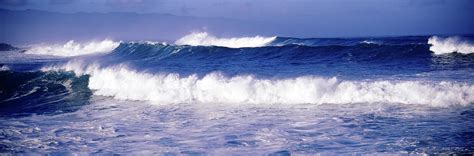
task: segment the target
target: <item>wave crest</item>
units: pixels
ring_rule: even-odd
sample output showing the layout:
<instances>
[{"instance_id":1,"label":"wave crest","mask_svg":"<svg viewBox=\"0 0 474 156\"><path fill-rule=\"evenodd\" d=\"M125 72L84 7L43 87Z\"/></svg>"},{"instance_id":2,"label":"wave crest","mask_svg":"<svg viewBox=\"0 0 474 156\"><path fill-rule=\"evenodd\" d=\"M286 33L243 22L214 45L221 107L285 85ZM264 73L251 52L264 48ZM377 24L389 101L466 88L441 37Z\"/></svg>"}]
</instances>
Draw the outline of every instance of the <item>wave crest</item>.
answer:
<instances>
[{"instance_id":1,"label":"wave crest","mask_svg":"<svg viewBox=\"0 0 474 156\"><path fill-rule=\"evenodd\" d=\"M93 54L110 52L114 49L119 46L120 42L116 42L112 40L106 39L101 41L96 42L78 43L73 40L71 40L66 43L62 45L61 44L45 45L35 46L27 50L25 53L30 54L42 55L63 56L75 56Z\"/></svg>"},{"instance_id":2,"label":"wave crest","mask_svg":"<svg viewBox=\"0 0 474 156\"><path fill-rule=\"evenodd\" d=\"M217 72L210 73L200 78L196 74L184 77L174 73L166 74L153 74L134 71L123 65L114 67L102 68L92 65L86 67L76 63L69 63L61 68L49 68L44 70L68 70L73 71L77 74L90 74L88 87L93 90L95 95L110 96L117 99L128 100L144 100L159 104L182 103L242 103L265 104L291 104L298 103L321 104L380 103L423 104L434 106L467 105L474 102L474 86L465 83L447 82L398 81L346 81L335 78L326 78L311 76L303 76L285 79L262 79L249 75L242 75L231 77L227 77Z\"/></svg>"},{"instance_id":3,"label":"wave crest","mask_svg":"<svg viewBox=\"0 0 474 156\"><path fill-rule=\"evenodd\" d=\"M8 71L11 69L6 65L0 65L0 71Z\"/></svg>"},{"instance_id":4,"label":"wave crest","mask_svg":"<svg viewBox=\"0 0 474 156\"><path fill-rule=\"evenodd\" d=\"M201 33L192 33L181 38L176 41L175 44L180 45L202 46L220 46L232 48L253 47L260 47L265 46L270 43L276 39L276 37L267 37L257 36L253 37L231 38L220 38L207 34L209 33L203 32L199 32Z\"/></svg>"},{"instance_id":5,"label":"wave crest","mask_svg":"<svg viewBox=\"0 0 474 156\"><path fill-rule=\"evenodd\" d=\"M436 54L440 54L451 53L456 52L465 54L474 53L474 45L471 43L459 37L453 37L443 38L435 36L433 36L428 39L428 44L431 44L430 51L434 52Z\"/></svg>"}]
</instances>

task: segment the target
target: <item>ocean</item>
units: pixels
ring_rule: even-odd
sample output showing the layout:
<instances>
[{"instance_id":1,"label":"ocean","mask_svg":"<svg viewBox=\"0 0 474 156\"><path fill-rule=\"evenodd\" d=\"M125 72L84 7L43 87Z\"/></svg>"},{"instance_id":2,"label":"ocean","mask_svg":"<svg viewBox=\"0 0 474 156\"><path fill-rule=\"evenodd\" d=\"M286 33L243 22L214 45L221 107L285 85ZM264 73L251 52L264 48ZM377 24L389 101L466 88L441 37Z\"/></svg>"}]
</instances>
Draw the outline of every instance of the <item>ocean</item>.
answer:
<instances>
[{"instance_id":1,"label":"ocean","mask_svg":"<svg viewBox=\"0 0 474 156\"><path fill-rule=\"evenodd\" d=\"M13 50L0 51L0 153L53 154L109 154L226 155L358 154L474 154L474 36L424 36L345 38L314 38L270 37L261 36L232 38L221 38L205 33L191 33L172 43L145 41L116 41L108 39L85 42L70 41L65 43L37 44Z\"/></svg>"}]
</instances>

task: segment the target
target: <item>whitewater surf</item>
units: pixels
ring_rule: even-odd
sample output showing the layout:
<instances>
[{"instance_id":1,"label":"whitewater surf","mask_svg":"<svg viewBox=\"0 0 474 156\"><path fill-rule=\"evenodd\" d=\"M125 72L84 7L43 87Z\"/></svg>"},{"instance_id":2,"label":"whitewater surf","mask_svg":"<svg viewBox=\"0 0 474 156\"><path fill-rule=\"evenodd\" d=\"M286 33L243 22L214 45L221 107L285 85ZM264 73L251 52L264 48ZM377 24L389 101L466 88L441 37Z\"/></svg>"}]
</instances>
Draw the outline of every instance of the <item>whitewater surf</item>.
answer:
<instances>
[{"instance_id":1,"label":"whitewater surf","mask_svg":"<svg viewBox=\"0 0 474 156\"><path fill-rule=\"evenodd\" d=\"M36 153L50 153L68 151L103 154L122 153L153 150L185 154L213 154L220 155L228 153L268 154L353 153L397 154L404 153L468 153L473 151L474 107L474 40L472 36L424 36L356 38L300 38L268 36L222 37L203 32L187 34L171 44L151 41L116 41L108 39L85 42L69 41L62 43L29 45L19 50L0 51L0 149L6 151L26 151Z\"/></svg>"}]
</instances>

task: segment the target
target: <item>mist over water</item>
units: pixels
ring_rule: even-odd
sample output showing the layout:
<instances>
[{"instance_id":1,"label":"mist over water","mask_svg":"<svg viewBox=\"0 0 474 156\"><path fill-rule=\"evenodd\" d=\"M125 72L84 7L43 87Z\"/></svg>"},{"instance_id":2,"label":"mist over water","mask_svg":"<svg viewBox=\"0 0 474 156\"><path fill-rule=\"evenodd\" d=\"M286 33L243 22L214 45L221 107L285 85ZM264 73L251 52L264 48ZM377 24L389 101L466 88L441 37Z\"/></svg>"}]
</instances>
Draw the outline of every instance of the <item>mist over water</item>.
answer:
<instances>
[{"instance_id":1,"label":"mist over water","mask_svg":"<svg viewBox=\"0 0 474 156\"><path fill-rule=\"evenodd\" d=\"M71 41L60 44L43 44L16 51L1 52L0 57L0 108L0 138L0 150L8 152L59 153L68 152L90 154L136 153L143 154L210 154L220 155L232 153L245 154L344 154L351 153L372 154L473 153L472 139L474 120L474 57L472 49L472 36L428 36L361 38L302 38L259 36L237 37L218 37L205 32L187 34L171 44L147 41L125 41L101 40L85 42Z\"/></svg>"}]
</instances>

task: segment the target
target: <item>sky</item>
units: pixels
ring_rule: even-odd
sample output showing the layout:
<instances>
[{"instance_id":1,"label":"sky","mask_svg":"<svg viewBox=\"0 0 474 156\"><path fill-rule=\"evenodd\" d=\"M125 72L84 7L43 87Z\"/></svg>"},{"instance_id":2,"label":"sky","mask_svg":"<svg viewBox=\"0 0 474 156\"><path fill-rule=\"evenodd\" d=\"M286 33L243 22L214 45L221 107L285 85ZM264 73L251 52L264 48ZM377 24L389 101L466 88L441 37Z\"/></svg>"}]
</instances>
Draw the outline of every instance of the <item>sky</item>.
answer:
<instances>
[{"instance_id":1,"label":"sky","mask_svg":"<svg viewBox=\"0 0 474 156\"><path fill-rule=\"evenodd\" d=\"M369 36L393 36L416 35L445 34L474 34L474 0L0 0L0 8L12 10L22 10L31 9L65 13L87 12L92 13L104 13L119 12L168 14L182 16L233 19L243 21L264 23L270 28L274 28L271 33L280 36L307 37L346 37Z\"/></svg>"}]
</instances>

